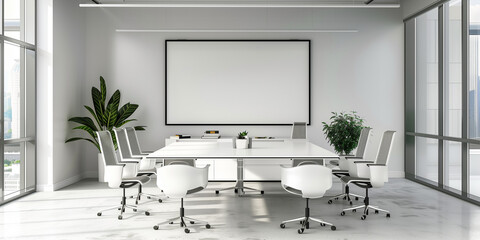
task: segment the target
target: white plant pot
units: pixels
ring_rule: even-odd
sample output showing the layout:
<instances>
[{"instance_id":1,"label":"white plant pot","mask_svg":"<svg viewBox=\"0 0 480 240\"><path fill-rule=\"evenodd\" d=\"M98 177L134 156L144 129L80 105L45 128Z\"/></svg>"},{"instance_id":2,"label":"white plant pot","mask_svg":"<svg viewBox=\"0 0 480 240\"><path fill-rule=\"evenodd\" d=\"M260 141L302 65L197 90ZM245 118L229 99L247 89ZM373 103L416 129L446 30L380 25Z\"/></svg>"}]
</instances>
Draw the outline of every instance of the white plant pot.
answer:
<instances>
[{"instance_id":1,"label":"white plant pot","mask_svg":"<svg viewBox=\"0 0 480 240\"><path fill-rule=\"evenodd\" d=\"M239 149L247 149L248 147L248 139L236 139L236 148Z\"/></svg>"},{"instance_id":2,"label":"white plant pot","mask_svg":"<svg viewBox=\"0 0 480 240\"><path fill-rule=\"evenodd\" d=\"M103 159L102 159L103 157L101 153L98 153L98 181L101 182L106 182L105 179L104 172L105 172L104 168Z\"/></svg>"}]
</instances>

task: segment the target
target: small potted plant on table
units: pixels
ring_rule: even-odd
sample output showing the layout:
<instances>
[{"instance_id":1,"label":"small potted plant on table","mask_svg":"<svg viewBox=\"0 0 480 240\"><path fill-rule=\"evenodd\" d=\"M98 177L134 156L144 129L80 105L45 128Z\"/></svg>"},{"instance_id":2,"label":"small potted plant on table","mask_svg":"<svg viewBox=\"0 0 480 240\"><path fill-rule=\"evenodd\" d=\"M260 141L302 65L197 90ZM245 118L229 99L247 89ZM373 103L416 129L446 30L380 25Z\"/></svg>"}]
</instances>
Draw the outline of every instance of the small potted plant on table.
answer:
<instances>
[{"instance_id":1,"label":"small potted plant on table","mask_svg":"<svg viewBox=\"0 0 480 240\"><path fill-rule=\"evenodd\" d=\"M243 132L238 133L238 136L236 140L236 148L239 149L246 149L248 146L248 133L247 131L243 131Z\"/></svg>"}]
</instances>

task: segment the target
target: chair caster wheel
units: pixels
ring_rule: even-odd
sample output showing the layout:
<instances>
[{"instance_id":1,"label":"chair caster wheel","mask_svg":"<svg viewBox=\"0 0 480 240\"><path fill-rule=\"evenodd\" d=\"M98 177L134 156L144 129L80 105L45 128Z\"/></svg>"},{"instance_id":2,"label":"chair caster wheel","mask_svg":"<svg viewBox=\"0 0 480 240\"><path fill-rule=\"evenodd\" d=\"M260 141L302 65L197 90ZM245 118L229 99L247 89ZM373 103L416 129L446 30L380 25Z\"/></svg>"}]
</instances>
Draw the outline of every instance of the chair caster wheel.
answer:
<instances>
[{"instance_id":1,"label":"chair caster wheel","mask_svg":"<svg viewBox=\"0 0 480 240\"><path fill-rule=\"evenodd\" d=\"M345 212L343 211L339 214L342 216L346 215L345 214Z\"/></svg>"},{"instance_id":2,"label":"chair caster wheel","mask_svg":"<svg viewBox=\"0 0 480 240\"><path fill-rule=\"evenodd\" d=\"M119 215L118 218L118 220L122 220L123 219L122 215Z\"/></svg>"},{"instance_id":3,"label":"chair caster wheel","mask_svg":"<svg viewBox=\"0 0 480 240\"><path fill-rule=\"evenodd\" d=\"M259 192L263 195L264 193L263 189L262 191Z\"/></svg>"},{"instance_id":4,"label":"chair caster wheel","mask_svg":"<svg viewBox=\"0 0 480 240\"><path fill-rule=\"evenodd\" d=\"M345 196L344 195L343 200L346 200L348 198Z\"/></svg>"},{"instance_id":5,"label":"chair caster wheel","mask_svg":"<svg viewBox=\"0 0 480 240\"><path fill-rule=\"evenodd\" d=\"M195 224L195 222L194 221L190 221L190 224Z\"/></svg>"},{"instance_id":6,"label":"chair caster wheel","mask_svg":"<svg viewBox=\"0 0 480 240\"><path fill-rule=\"evenodd\" d=\"M219 194L219 191L217 190L216 189L215 194Z\"/></svg>"},{"instance_id":7,"label":"chair caster wheel","mask_svg":"<svg viewBox=\"0 0 480 240\"><path fill-rule=\"evenodd\" d=\"M184 232L188 234L189 232L190 234L190 231L187 227L186 229L185 227Z\"/></svg>"},{"instance_id":8,"label":"chair caster wheel","mask_svg":"<svg viewBox=\"0 0 480 240\"><path fill-rule=\"evenodd\" d=\"M135 205L138 205L138 201L135 201Z\"/></svg>"},{"instance_id":9,"label":"chair caster wheel","mask_svg":"<svg viewBox=\"0 0 480 240\"><path fill-rule=\"evenodd\" d=\"M353 205L353 202L351 201L348 203L351 205Z\"/></svg>"},{"instance_id":10,"label":"chair caster wheel","mask_svg":"<svg viewBox=\"0 0 480 240\"><path fill-rule=\"evenodd\" d=\"M329 201L326 203L331 204L334 202L332 200L327 200Z\"/></svg>"},{"instance_id":11,"label":"chair caster wheel","mask_svg":"<svg viewBox=\"0 0 480 240\"><path fill-rule=\"evenodd\" d=\"M301 222L300 220L300 224L304 224L304 223L303 219Z\"/></svg>"},{"instance_id":12,"label":"chair caster wheel","mask_svg":"<svg viewBox=\"0 0 480 240\"><path fill-rule=\"evenodd\" d=\"M380 212L377 210L375 210L375 214L378 214Z\"/></svg>"},{"instance_id":13,"label":"chair caster wheel","mask_svg":"<svg viewBox=\"0 0 480 240\"><path fill-rule=\"evenodd\" d=\"M285 224L281 223L283 224L280 224L280 228L283 228L281 229L285 228Z\"/></svg>"},{"instance_id":14,"label":"chair caster wheel","mask_svg":"<svg viewBox=\"0 0 480 240\"><path fill-rule=\"evenodd\" d=\"M158 199L158 202L160 203L164 202L160 199Z\"/></svg>"},{"instance_id":15,"label":"chair caster wheel","mask_svg":"<svg viewBox=\"0 0 480 240\"><path fill-rule=\"evenodd\" d=\"M305 225L305 228L308 229L309 229L309 223L308 221Z\"/></svg>"},{"instance_id":16,"label":"chair caster wheel","mask_svg":"<svg viewBox=\"0 0 480 240\"><path fill-rule=\"evenodd\" d=\"M361 220L365 220L367 216L366 215L362 215Z\"/></svg>"},{"instance_id":17,"label":"chair caster wheel","mask_svg":"<svg viewBox=\"0 0 480 240\"><path fill-rule=\"evenodd\" d=\"M353 209L352 212L356 212L356 209Z\"/></svg>"},{"instance_id":18,"label":"chair caster wheel","mask_svg":"<svg viewBox=\"0 0 480 240\"><path fill-rule=\"evenodd\" d=\"M154 230L158 230L159 228L156 224L153 228Z\"/></svg>"},{"instance_id":19,"label":"chair caster wheel","mask_svg":"<svg viewBox=\"0 0 480 240\"><path fill-rule=\"evenodd\" d=\"M331 226L331 230L334 231L336 230L336 227L335 226Z\"/></svg>"},{"instance_id":20,"label":"chair caster wheel","mask_svg":"<svg viewBox=\"0 0 480 240\"><path fill-rule=\"evenodd\" d=\"M238 193L238 189L234 189L234 193Z\"/></svg>"},{"instance_id":21,"label":"chair caster wheel","mask_svg":"<svg viewBox=\"0 0 480 240\"><path fill-rule=\"evenodd\" d=\"M151 197L149 196L147 196L147 199L151 199Z\"/></svg>"},{"instance_id":22,"label":"chair caster wheel","mask_svg":"<svg viewBox=\"0 0 480 240\"><path fill-rule=\"evenodd\" d=\"M133 212L137 212L137 209L133 209Z\"/></svg>"},{"instance_id":23,"label":"chair caster wheel","mask_svg":"<svg viewBox=\"0 0 480 240\"><path fill-rule=\"evenodd\" d=\"M355 197L355 200L358 201L359 199L359 197Z\"/></svg>"},{"instance_id":24,"label":"chair caster wheel","mask_svg":"<svg viewBox=\"0 0 480 240\"><path fill-rule=\"evenodd\" d=\"M121 208L116 209L119 210L121 210Z\"/></svg>"},{"instance_id":25,"label":"chair caster wheel","mask_svg":"<svg viewBox=\"0 0 480 240\"><path fill-rule=\"evenodd\" d=\"M387 213L386 216L388 218L390 218L390 213Z\"/></svg>"},{"instance_id":26,"label":"chair caster wheel","mask_svg":"<svg viewBox=\"0 0 480 240\"><path fill-rule=\"evenodd\" d=\"M204 226L208 229L212 228L211 227L211 225L207 224Z\"/></svg>"},{"instance_id":27,"label":"chair caster wheel","mask_svg":"<svg viewBox=\"0 0 480 240\"><path fill-rule=\"evenodd\" d=\"M97 216L101 216L102 214L103 213L99 212L98 211Z\"/></svg>"},{"instance_id":28,"label":"chair caster wheel","mask_svg":"<svg viewBox=\"0 0 480 240\"><path fill-rule=\"evenodd\" d=\"M298 234L302 234L304 232L304 228L300 228L302 229L298 229L297 233L298 231Z\"/></svg>"},{"instance_id":29,"label":"chair caster wheel","mask_svg":"<svg viewBox=\"0 0 480 240\"><path fill-rule=\"evenodd\" d=\"M130 196L129 198L134 198L134 196Z\"/></svg>"},{"instance_id":30,"label":"chair caster wheel","mask_svg":"<svg viewBox=\"0 0 480 240\"><path fill-rule=\"evenodd\" d=\"M180 227L184 227L184 225L181 221L180 226Z\"/></svg>"},{"instance_id":31,"label":"chair caster wheel","mask_svg":"<svg viewBox=\"0 0 480 240\"><path fill-rule=\"evenodd\" d=\"M146 216L149 216L150 214L147 210L145 213Z\"/></svg>"},{"instance_id":32,"label":"chair caster wheel","mask_svg":"<svg viewBox=\"0 0 480 240\"><path fill-rule=\"evenodd\" d=\"M175 222L169 222L169 224L173 224Z\"/></svg>"},{"instance_id":33,"label":"chair caster wheel","mask_svg":"<svg viewBox=\"0 0 480 240\"><path fill-rule=\"evenodd\" d=\"M335 200L338 200L338 197L335 197Z\"/></svg>"},{"instance_id":34,"label":"chair caster wheel","mask_svg":"<svg viewBox=\"0 0 480 240\"><path fill-rule=\"evenodd\" d=\"M327 225L323 223L320 223L320 227L321 225L322 227Z\"/></svg>"}]
</instances>

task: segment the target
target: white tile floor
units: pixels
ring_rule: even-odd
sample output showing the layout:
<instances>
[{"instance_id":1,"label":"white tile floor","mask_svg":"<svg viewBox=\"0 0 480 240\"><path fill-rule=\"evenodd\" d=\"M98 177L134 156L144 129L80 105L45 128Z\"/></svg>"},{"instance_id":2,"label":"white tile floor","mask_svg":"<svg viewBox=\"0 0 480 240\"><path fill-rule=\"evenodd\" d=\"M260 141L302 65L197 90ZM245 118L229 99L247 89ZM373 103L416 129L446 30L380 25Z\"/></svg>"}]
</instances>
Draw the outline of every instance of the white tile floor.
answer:
<instances>
[{"instance_id":1,"label":"white tile floor","mask_svg":"<svg viewBox=\"0 0 480 240\"><path fill-rule=\"evenodd\" d=\"M248 183L247 185L261 187L267 191L265 195L238 197L231 192L225 192L216 196L213 189L232 185L232 183L210 183L208 189L188 197L185 201L186 215L211 222L212 229L206 229L202 226L191 228L191 234L185 234L181 228L172 225L153 230L153 225L178 214L179 200L170 198L161 203L145 200L140 206L150 209L150 216L127 211L123 220L117 220L117 211L106 212L100 217L96 216L97 211L119 203L121 191L117 189L110 189L104 184L99 183L94 180L84 180L59 191L35 193L0 207L0 238L5 239L199 239L206 240L243 239L247 240L268 239L438 239L480 239L480 208L476 206L404 179L392 179L381 189L374 189L370 194L372 204L391 210L392 216L389 220L383 214L375 215L371 214L365 221L360 220L361 213L347 213L345 217L338 214L348 204L340 201L330 206L325 198L311 201L312 216L319 216L325 220L334 223L337 227L337 231L332 231L327 227L321 227L315 224L301 236L297 232L298 224L292 224L283 229L278 228L281 221L301 216L304 212L304 200L299 197L286 193L278 183ZM159 193L153 180L144 188L144 192ZM340 192L340 183L336 182L327 195L332 195ZM352 186L352 192L364 193ZM133 193L135 189L129 189L128 193Z\"/></svg>"}]
</instances>

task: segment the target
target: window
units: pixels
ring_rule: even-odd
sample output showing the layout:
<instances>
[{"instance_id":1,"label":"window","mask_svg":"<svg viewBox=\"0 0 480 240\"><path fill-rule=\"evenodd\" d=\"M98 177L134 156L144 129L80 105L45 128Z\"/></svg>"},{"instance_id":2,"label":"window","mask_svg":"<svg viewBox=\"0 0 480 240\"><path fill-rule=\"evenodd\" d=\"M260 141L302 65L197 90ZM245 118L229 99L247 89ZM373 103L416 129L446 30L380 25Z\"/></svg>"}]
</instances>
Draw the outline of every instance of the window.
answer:
<instances>
[{"instance_id":1,"label":"window","mask_svg":"<svg viewBox=\"0 0 480 240\"><path fill-rule=\"evenodd\" d=\"M35 89L36 80L35 67L36 56L35 37L35 0L0 0L0 6L4 6L3 24L0 28L0 45L1 57L0 62L4 72L0 77L0 81L3 90L0 94L0 98L3 102L0 105L3 110L3 122L1 122L4 137L0 139L2 166L0 173L0 204L35 191L35 123L35 106L36 102Z\"/></svg>"}]
</instances>

